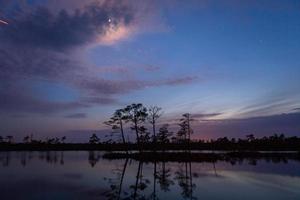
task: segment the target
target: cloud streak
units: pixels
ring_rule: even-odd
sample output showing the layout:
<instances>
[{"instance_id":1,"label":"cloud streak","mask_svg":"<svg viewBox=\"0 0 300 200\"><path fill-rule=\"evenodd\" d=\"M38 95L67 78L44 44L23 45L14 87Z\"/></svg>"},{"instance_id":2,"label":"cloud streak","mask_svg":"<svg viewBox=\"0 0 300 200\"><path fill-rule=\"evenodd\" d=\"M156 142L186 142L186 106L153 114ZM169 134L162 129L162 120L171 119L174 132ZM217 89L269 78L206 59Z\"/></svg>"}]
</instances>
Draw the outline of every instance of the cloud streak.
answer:
<instances>
[{"instance_id":1,"label":"cloud streak","mask_svg":"<svg viewBox=\"0 0 300 200\"><path fill-rule=\"evenodd\" d=\"M298 112L296 113L283 114L277 115L273 115L260 117L256 117L240 119L235 119L213 120L204 120L199 122L195 122L193 126L196 134L195 137L199 137L212 138L220 137L225 135L229 137L237 137L244 136L248 134L253 134L257 136L262 136L271 135L277 133L284 133L288 135L299 135L300 125L299 123L300 119L300 113Z\"/></svg>"},{"instance_id":2,"label":"cloud streak","mask_svg":"<svg viewBox=\"0 0 300 200\"><path fill-rule=\"evenodd\" d=\"M80 119L85 118L88 116L84 113L73 113L75 114L70 114L65 116L65 118L76 119Z\"/></svg>"}]
</instances>

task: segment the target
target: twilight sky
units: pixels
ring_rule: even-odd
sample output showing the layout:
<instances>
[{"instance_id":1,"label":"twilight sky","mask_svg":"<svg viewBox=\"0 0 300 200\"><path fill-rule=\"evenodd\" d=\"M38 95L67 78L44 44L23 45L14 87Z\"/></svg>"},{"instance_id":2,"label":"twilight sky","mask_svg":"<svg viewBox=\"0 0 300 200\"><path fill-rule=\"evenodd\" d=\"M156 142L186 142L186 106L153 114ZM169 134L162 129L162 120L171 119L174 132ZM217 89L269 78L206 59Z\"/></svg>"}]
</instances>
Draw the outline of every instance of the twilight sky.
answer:
<instances>
[{"instance_id":1,"label":"twilight sky","mask_svg":"<svg viewBox=\"0 0 300 200\"><path fill-rule=\"evenodd\" d=\"M164 115L160 123L167 122L176 125L176 121L182 113L191 112L196 120L193 124L195 131L194 138L212 138L221 136L242 137L251 133L259 136L280 133L300 136L300 0L194 0L189 1L171 0L128 1L104 0L0 0L0 59L0 135L13 135L20 138L27 134L33 134L38 138L65 135L73 141L88 138L93 131L104 134L106 128L103 123L115 109L134 102L140 102L146 105L158 105L164 109Z\"/></svg>"}]
</instances>

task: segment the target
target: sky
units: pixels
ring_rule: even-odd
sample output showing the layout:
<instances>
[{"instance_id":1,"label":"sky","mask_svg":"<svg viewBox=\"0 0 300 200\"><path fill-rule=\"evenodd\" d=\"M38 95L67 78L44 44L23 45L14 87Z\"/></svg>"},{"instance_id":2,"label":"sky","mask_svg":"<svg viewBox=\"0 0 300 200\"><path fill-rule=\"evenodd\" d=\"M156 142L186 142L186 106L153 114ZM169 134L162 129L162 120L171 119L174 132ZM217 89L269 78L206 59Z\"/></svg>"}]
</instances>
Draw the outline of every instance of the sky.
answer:
<instances>
[{"instance_id":1,"label":"sky","mask_svg":"<svg viewBox=\"0 0 300 200\"><path fill-rule=\"evenodd\" d=\"M109 132L103 122L109 118L114 110L132 103L142 103L147 106L156 105L163 108L164 113L158 124L170 123L175 131L180 116L184 113L191 113L195 120L193 124L194 133L193 138L240 137L250 134L261 136L277 133L300 136L300 0L190 0L186 1L174 0L123 0L0 0L0 135L14 135L17 139L32 134L37 138L44 138L64 135L72 141L84 140L94 132L103 135ZM134 135L129 132L130 138Z\"/></svg>"}]
</instances>

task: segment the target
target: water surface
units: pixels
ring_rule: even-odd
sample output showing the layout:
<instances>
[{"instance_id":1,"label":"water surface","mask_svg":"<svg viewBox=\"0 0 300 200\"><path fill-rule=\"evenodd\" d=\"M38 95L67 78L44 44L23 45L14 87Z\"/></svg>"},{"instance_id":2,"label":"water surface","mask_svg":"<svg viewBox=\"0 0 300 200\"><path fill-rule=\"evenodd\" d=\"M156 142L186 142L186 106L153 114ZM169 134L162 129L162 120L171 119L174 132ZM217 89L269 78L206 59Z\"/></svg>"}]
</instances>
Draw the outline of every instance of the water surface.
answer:
<instances>
[{"instance_id":1,"label":"water surface","mask_svg":"<svg viewBox=\"0 0 300 200\"><path fill-rule=\"evenodd\" d=\"M233 162L220 161L214 162L143 162L128 159L108 160L101 158L104 152L92 151L67 151L65 152L0 152L0 188L1 200L12 200L16 199L29 200L44 199L42 200L77 199L163 199L194 199L233 200L237 199L250 200L263 200L267 199L280 200L295 200L300 199L300 163L294 160L274 161L266 159L254 160L245 160Z\"/></svg>"}]
</instances>

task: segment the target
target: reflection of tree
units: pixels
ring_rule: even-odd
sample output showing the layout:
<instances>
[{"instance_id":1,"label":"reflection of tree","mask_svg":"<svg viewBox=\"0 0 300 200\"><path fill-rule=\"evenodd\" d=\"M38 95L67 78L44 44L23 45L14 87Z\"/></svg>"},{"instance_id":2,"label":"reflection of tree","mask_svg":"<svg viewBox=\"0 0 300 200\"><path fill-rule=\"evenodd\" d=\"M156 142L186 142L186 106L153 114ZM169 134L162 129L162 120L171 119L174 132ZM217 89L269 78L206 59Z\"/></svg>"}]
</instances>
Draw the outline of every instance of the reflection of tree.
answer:
<instances>
[{"instance_id":1,"label":"reflection of tree","mask_svg":"<svg viewBox=\"0 0 300 200\"><path fill-rule=\"evenodd\" d=\"M116 169L118 170L113 170L113 173L117 174L117 178L115 179L109 178L105 178L106 181L107 179L110 185L110 190L104 193L105 196L110 200L117 199L117 200L121 199L122 191L123 182L127 166L128 162L128 157L125 161L124 165L122 170Z\"/></svg>"},{"instance_id":2,"label":"reflection of tree","mask_svg":"<svg viewBox=\"0 0 300 200\"><path fill-rule=\"evenodd\" d=\"M193 191L196 186L192 181L192 171L191 162L187 163L186 161L184 164L184 167L180 166L179 167L178 171L175 172L175 180L179 181L178 182L179 187L180 186L182 190L181 194L184 200L185 199L196 199L196 197L193 197Z\"/></svg>"},{"instance_id":3,"label":"reflection of tree","mask_svg":"<svg viewBox=\"0 0 300 200\"><path fill-rule=\"evenodd\" d=\"M171 170L170 168L166 168L166 166L165 162L162 162L161 167L162 168L158 171L157 176L158 181L160 185L161 190L165 191L166 192L170 190L169 187L174 184L174 183L170 177L171 177Z\"/></svg>"},{"instance_id":4,"label":"reflection of tree","mask_svg":"<svg viewBox=\"0 0 300 200\"><path fill-rule=\"evenodd\" d=\"M27 164L27 152L22 152L21 155L21 164L24 168Z\"/></svg>"},{"instance_id":5,"label":"reflection of tree","mask_svg":"<svg viewBox=\"0 0 300 200\"><path fill-rule=\"evenodd\" d=\"M156 192L156 186L157 172L157 165L156 161L154 161L154 165L153 178L154 179L153 182L153 191L152 196L153 198L151 199L156 200L157 199Z\"/></svg>"},{"instance_id":6,"label":"reflection of tree","mask_svg":"<svg viewBox=\"0 0 300 200\"><path fill-rule=\"evenodd\" d=\"M60 160L60 164L63 165L64 165L64 151L61 151Z\"/></svg>"},{"instance_id":7,"label":"reflection of tree","mask_svg":"<svg viewBox=\"0 0 300 200\"><path fill-rule=\"evenodd\" d=\"M44 152L38 152L38 156L37 156L39 160L44 161L44 160L48 163L52 164L56 164L58 163L62 165L64 164L64 153L65 152L61 151L59 156L59 152L55 151L48 151ZM29 160L33 158L33 156L30 151L29 154L28 158Z\"/></svg>"},{"instance_id":8,"label":"reflection of tree","mask_svg":"<svg viewBox=\"0 0 300 200\"><path fill-rule=\"evenodd\" d=\"M11 157L10 154L10 152L2 152L4 153L0 153L0 160L2 163L3 167L5 167L9 166Z\"/></svg>"},{"instance_id":9,"label":"reflection of tree","mask_svg":"<svg viewBox=\"0 0 300 200\"><path fill-rule=\"evenodd\" d=\"M49 164L50 163L56 164L58 162L58 158L57 153L56 151L52 152L51 151L47 151L46 154L46 160Z\"/></svg>"},{"instance_id":10,"label":"reflection of tree","mask_svg":"<svg viewBox=\"0 0 300 200\"><path fill-rule=\"evenodd\" d=\"M135 185L130 186L133 190L133 195L132 193L131 198L135 200L138 199L147 199L147 197L142 192L149 186L147 185L151 183L150 182L149 180L144 178L143 173L143 162L139 161L138 169L136 179Z\"/></svg>"},{"instance_id":11,"label":"reflection of tree","mask_svg":"<svg viewBox=\"0 0 300 200\"><path fill-rule=\"evenodd\" d=\"M89 151L89 155L88 159L91 166L92 167L94 167L100 159L100 155L98 153L97 155L95 151Z\"/></svg>"}]
</instances>

